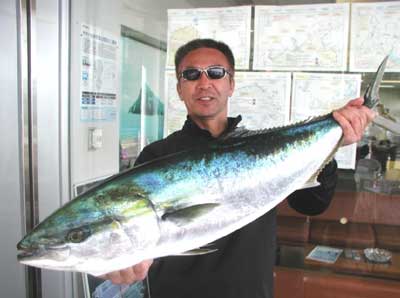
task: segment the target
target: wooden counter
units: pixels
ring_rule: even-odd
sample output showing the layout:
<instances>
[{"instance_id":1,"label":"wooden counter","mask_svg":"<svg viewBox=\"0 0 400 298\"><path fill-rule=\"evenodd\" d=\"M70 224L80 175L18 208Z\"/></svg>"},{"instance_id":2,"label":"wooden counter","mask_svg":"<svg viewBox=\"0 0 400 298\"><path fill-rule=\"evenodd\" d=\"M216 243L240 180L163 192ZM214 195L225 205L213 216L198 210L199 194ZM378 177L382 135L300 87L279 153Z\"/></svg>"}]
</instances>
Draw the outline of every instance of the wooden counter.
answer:
<instances>
[{"instance_id":1,"label":"wooden counter","mask_svg":"<svg viewBox=\"0 0 400 298\"><path fill-rule=\"evenodd\" d=\"M343 250L343 252L335 263L331 264L323 262L316 261L304 258L304 268L324 270L331 270L338 273L350 273L358 275L362 275L374 277L379 277L393 279L400 281L400 253L392 252L392 258L390 263L384 264L372 263L367 260L364 255L363 250L354 250L360 255L361 259L359 260L355 260L345 257ZM305 245L305 256L307 256L316 245Z\"/></svg>"}]
</instances>

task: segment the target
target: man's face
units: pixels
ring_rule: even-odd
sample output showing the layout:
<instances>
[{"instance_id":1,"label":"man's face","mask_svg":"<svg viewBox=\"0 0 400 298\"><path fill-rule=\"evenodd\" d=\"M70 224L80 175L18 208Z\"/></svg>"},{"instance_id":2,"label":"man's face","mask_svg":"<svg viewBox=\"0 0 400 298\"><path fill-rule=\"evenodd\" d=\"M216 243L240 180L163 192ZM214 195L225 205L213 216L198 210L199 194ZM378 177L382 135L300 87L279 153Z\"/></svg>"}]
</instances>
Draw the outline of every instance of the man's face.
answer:
<instances>
[{"instance_id":1,"label":"man's face","mask_svg":"<svg viewBox=\"0 0 400 298\"><path fill-rule=\"evenodd\" d=\"M203 72L198 80L191 81L180 78L177 84L177 90L180 97L185 103L189 115L193 120L218 119L225 119L227 116L227 99L232 95L234 88L234 79L228 75L221 79L209 79L204 72ZM206 68L210 66L221 66L233 73L226 58L219 50L208 48L201 48L192 51L184 57L178 68L178 74L188 68Z\"/></svg>"}]
</instances>

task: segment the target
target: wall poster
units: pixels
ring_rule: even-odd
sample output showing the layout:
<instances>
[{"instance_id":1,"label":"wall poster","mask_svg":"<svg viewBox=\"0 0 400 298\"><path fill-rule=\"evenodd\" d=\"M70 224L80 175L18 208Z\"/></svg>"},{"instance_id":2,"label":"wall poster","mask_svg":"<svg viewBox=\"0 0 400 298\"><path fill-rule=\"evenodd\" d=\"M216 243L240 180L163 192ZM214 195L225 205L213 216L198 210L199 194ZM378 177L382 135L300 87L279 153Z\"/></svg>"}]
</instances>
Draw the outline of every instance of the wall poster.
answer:
<instances>
[{"instance_id":1,"label":"wall poster","mask_svg":"<svg viewBox=\"0 0 400 298\"><path fill-rule=\"evenodd\" d=\"M254 130L285 125L289 123L290 105L291 77L291 73L285 72L235 72L235 90L232 97L229 101L229 115L234 117L240 114L242 118L240 125L244 125L248 129Z\"/></svg>"},{"instance_id":2,"label":"wall poster","mask_svg":"<svg viewBox=\"0 0 400 298\"><path fill-rule=\"evenodd\" d=\"M400 2L392 2L370 3L352 3L351 21L350 62L350 71L357 72L375 72L383 58L388 55L391 55L386 68L386 72L400 72L400 36L398 27L400 20Z\"/></svg>"},{"instance_id":3,"label":"wall poster","mask_svg":"<svg viewBox=\"0 0 400 298\"><path fill-rule=\"evenodd\" d=\"M205 8L197 9L168 9L168 51L167 68L174 68L174 56L176 51L180 46L193 39L198 38L210 38L223 41L230 46L235 57L236 69L249 69L250 45L251 19L251 6L240 6L236 7Z\"/></svg>"},{"instance_id":4,"label":"wall poster","mask_svg":"<svg viewBox=\"0 0 400 298\"><path fill-rule=\"evenodd\" d=\"M253 69L284 70L345 71L346 69L349 14L349 3L343 4L329 4L274 6L255 6L254 53Z\"/></svg>"},{"instance_id":5,"label":"wall poster","mask_svg":"<svg viewBox=\"0 0 400 298\"><path fill-rule=\"evenodd\" d=\"M81 44L80 55L81 59L80 100L80 120L84 122L115 121L117 114L117 74L118 44L117 38L106 32L98 28L86 24L82 24L81 29Z\"/></svg>"}]
</instances>

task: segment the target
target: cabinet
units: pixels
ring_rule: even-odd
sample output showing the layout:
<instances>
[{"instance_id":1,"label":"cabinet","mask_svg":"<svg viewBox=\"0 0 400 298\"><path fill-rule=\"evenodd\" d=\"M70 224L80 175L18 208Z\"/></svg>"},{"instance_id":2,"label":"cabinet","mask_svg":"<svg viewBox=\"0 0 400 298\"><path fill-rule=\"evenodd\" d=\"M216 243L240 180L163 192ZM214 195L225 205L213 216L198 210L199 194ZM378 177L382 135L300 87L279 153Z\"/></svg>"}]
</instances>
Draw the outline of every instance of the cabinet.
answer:
<instances>
[{"instance_id":1,"label":"cabinet","mask_svg":"<svg viewBox=\"0 0 400 298\"><path fill-rule=\"evenodd\" d=\"M323 214L311 217L300 214L289 207L286 201L282 202L278 207L278 252L277 265L275 269L275 287L276 297L400 297L400 196L365 192L348 192L342 191L336 193L329 208ZM352 254L342 253L336 262L331 264L305 259L311 250L318 245L330 246L342 249ZM371 263L364 257L363 249L374 247L389 250L392 254L391 262L386 264Z\"/></svg>"},{"instance_id":2,"label":"cabinet","mask_svg":"<svg viewBox=\"0 0 400 298\"><path fill-rule=\"evenodd\" d=\"M398 281L386 280L371 278L362 278L354 276L343 275L312 271L303 270L280 267L276 267L274 275L275 283L275 298L335 298L339 297L354 298L396 298L400 297L400 285Z\"/></svg>"}]
</instances>

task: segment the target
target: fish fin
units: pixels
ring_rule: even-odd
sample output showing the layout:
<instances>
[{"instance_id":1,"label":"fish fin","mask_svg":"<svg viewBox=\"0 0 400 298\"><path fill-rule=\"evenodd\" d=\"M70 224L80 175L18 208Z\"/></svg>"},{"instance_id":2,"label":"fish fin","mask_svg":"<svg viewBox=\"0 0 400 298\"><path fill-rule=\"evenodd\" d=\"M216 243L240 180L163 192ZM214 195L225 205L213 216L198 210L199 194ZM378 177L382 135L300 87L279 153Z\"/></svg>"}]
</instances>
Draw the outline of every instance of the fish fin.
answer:
<instances>
[{"instance_id":1,"label":"fish fin","mask_svg":"<svg viewBox=\"0 0 400 298\"><path fill-rule=\"evenodd\" d=\"M307 181L300 189L310 188L320 186L320 181L319 183L316 179L316 176L313 175L310 180Z\"/></svg>"},{"instance_id":2,"label":"fish fin","mask_svg":"<svg viewBox=\"0 0 400 298\"><path fill-rule=\"evenodd\" d=\"M211 242L211 243L206 244L202 246L202 248L211 247L216 245L216 243L215 242Z\"/></svg>"},{"instance_id":3,"label":"fish fin","mask_svg":"<svg viewBox=\"0 0 400 298\"><path fill-rule=\"evenodd\" d=\"M224 141L231 138L237 138L244 137L248 136L249 132L245 127L241 126L233 130L222 134L218 139L220 141Z\"/></svg>"},{"instance_id":4,"label":"fish fin","mask_svg":"<svg viewBox=\"0 0 400 298\"><path fill-rule=\"evenodd\" d=\"M284 128L289 128L319 120L332 117L332 112L326 114L317 116L311 116L306 119L294 122L289 124L276 126L272 127L254 130L249 130L244 127L240 127L228 133L221 135L218 139L219 142L223 144L232 144L234 141L236 146L242 144L237 139L247 138L264 134L270 132L278 131Z\"/></svg>"},{"instance_id":5,"label":"fish fin","mask_svg":"<svg viewBox=\"0 0 400 298\"><path fill-rule=\"evenodd\" d=\"M195 249L194 249L180 253L176 254L173 255L175 256L190 256L203 255L215 252L219 249L203 248L197 248Z\"/></svg>"},{"instance_id":6,"label":"fish fin","mask_svg":"<svg viewBox=\"0 0 400 298\"><path fill-rule=\"evenodd\" d=\"M381 82L382 81L386 66L388 60L390 56L391 55L387 55L383 60L379 66L378 69L375 74L374 79L368 86L366 91L364 95L364 105L370 108L374 108L379 102L380 98L379 97L379 90Z\"/></svg>"},{"instance_id":7,"label":"fish fin","mask_svg":"<svg viewBox=\"0 0 400 298\"><path fill-rule=\"evenodd\" d=\"M186 207L168 212L168 211L162 215L162 219L170 221L180 226L180 225L184 225L205 214L211 211L216 207L220 205L217 203L205 203L203 204L199 204Z\"/></svg>"}]
</instances>

